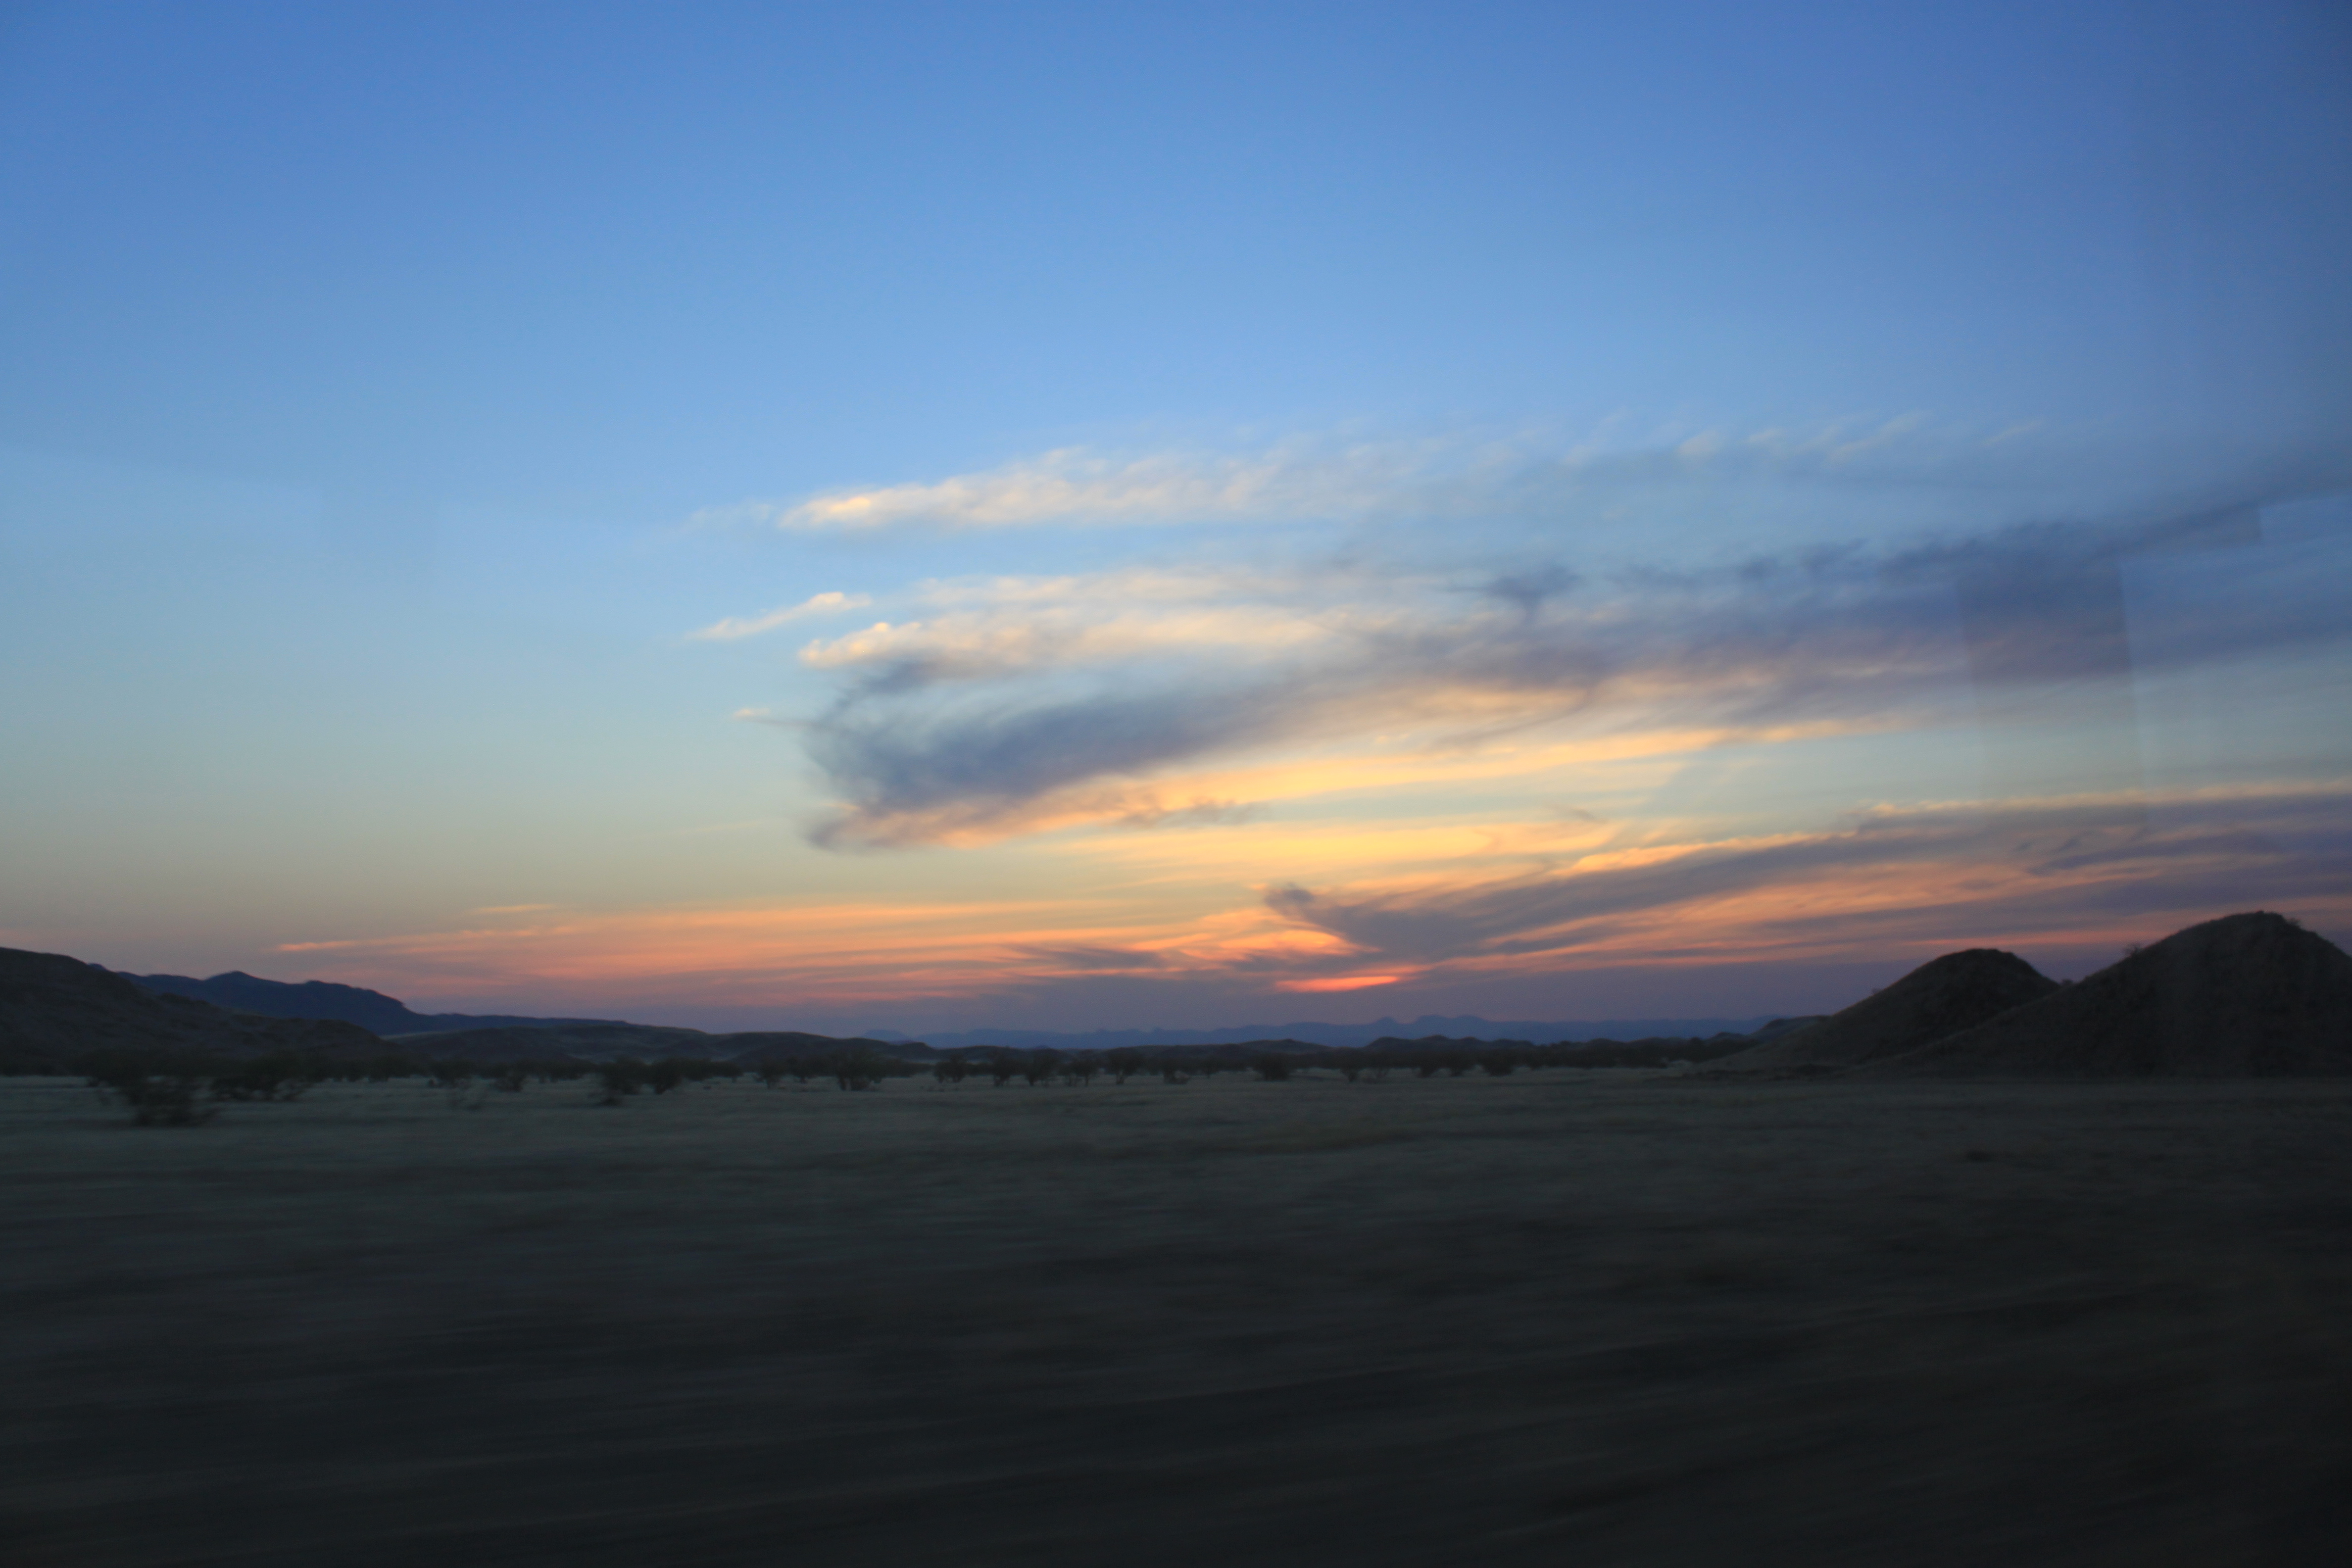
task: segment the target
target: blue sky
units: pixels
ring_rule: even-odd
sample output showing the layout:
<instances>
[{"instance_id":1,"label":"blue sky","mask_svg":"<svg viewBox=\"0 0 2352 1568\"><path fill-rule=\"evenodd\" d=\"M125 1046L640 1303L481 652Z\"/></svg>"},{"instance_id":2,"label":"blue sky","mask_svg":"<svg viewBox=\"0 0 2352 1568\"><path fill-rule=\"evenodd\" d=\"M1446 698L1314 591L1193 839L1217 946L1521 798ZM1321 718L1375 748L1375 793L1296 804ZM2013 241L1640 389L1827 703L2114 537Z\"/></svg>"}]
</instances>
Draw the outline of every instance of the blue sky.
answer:
<instances>
[{"instance_id":1,"label":"blue sky","mask_svg":"<svg viewBox=\"0 0 2352 1568\"><path fill-rule=\"evenodd\" d=\"M1205 1025L1244 1016L1473 1011L1522 1017L1822 1007L1946 947L1996 941L2064 970L2199 915L2270 904L2346 933L2345 852L2347 415L2352 415L2352 30L2336 6L11 6L0 15L0 635L10 662L0 940L133 968L343 978L434 1004L813 1026Z\"/></svg>"}]
</instances>

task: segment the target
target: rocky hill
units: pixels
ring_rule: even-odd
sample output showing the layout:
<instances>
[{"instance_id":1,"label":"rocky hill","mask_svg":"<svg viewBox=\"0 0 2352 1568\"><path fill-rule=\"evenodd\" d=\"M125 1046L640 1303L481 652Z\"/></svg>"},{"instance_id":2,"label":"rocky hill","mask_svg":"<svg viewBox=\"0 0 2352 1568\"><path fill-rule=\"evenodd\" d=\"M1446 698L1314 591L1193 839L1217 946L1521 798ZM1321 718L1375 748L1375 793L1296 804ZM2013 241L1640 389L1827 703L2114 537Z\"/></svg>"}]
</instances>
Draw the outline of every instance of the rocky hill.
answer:
<instances>
[{"instance_id":1,"label":"rocky hill","mask_svg":"<svg viewBox=\"0 0 2352 1568\"><path fill-rule=\"evenodd\" d=\"M2352 955L2279 914L2252 911L2191 926L2073 984L1914 1051L1863 1069L1874 1076L2220 1077L2352 1074Z\"/></svg>"},{"instance_id":2,"label":"rocky hill","mask_svg":"<svg viewBox=\"0 0 2352 1568\"><path fill-rule=\"evenodd\" d=\"M2059 986L2016 955L1998 949L1972 949L1942 955L1910 972L1895 983L1835 1014L1719 1060L1718 1070L1750 1071L1853 1066L1907 1053L2053 993Z\"/></svg>"}]
</instances>

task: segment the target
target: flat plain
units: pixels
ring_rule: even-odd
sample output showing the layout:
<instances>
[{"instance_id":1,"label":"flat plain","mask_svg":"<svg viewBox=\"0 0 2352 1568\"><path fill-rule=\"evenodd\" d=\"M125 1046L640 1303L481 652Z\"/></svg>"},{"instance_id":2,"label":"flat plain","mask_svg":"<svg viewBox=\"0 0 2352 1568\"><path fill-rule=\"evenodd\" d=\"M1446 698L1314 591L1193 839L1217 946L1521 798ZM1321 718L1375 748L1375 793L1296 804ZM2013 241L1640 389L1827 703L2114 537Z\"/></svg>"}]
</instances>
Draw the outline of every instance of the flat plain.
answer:
<instances>
[{"instance_id":1,"label":"flat plain","mask_svg":"<svg viewBox=\"0 0 2352 1568\"><path fill-rule=\"evenodd\" d=\"M2337 1081L2029 1083L1744 1082L1659 1073L1554 1070L1503 1078L1024 1087L898 1080L874 1093L719 1081L601 1108L582 1082L451 1099L418 1082L322 1086L297 1103L237 1104L203 1128L137 1128L74 1080L0 1079L0 1555L19 1568L194 1564L2337 1564L2352 1528L2352 1084Z\"/></svg>"}]
</instances>

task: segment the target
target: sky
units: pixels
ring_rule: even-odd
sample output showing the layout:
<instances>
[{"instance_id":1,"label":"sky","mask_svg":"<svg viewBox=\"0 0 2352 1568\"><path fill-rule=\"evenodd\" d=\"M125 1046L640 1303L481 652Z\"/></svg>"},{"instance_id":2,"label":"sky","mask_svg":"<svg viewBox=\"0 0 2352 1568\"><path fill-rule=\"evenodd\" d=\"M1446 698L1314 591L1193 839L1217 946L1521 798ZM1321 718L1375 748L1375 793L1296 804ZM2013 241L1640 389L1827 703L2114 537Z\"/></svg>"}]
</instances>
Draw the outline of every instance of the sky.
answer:
<instances>
[{"instance_id":1,"label":"sky","mask_svg":"<svg viewBox=\"0 0 2352 1568\"><path fill-rule=\"evenodd\" d=\"M0 941L134 971L341 980L436 1009L590 1015L720 1028L1207 1027L1264 1019L1737 1017L1834 1009L1943 951L2000 945L2068 976L2200 918L2265 907L2352 942L2352 16L2335 4L1820 5L0 5Z\"/></svg>"}]
</instances>

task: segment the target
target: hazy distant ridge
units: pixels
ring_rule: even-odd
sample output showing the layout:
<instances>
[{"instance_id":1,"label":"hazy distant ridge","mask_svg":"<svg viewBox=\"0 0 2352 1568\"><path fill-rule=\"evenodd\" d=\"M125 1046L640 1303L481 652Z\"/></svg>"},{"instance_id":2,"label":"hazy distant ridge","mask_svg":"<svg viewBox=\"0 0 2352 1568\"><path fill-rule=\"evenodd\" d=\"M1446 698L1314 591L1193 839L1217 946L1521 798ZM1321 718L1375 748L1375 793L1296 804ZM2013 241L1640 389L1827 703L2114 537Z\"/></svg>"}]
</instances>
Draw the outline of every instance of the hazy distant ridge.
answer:
<instances>
[{"instance_id":1,"label":"hazy distant ridge","mask_svg":"<svg viewBox=\"0 0 2352 1568\"><path fill-rule=\"evenodd\" d=\"M982 1046L1087 1050L1197 1044L1237 1044L1285 1038L1333 1047L1362 1047L1386 1037L1418 1038L1433 1035L1522 1040L1538 1045L1585 1040L1707 1037L1719 1033L1749 1034L1772 1020L1768 1015L1744 1018L1661 1018L1554 1021L1490 1020L1475 1016L1423 1016L1407 1023L1388 1016L1364 1025L1338 1025L1307 1021L1195 1028L1109 1029L1074 1032L993 1028L928 1033L921 1037L939 1051ZM911 1038L899 1031L869 1027L865 1035L885 1040Z\"/></svg>"},{"instance_id":2,"label":"hazy distant ridge","mask_svg":"<svg viewBox=\"0 0 2352 1568\"><path fill-rule=\"evenodd\" d=\"M194 998L233 1011L278 1017L337 1020L355 1024L380 1036L477 1028L569 1026L620 1024L623 1020L417 1013L394 997L365 988L320 981L279 982L234 971L202 979L172 974L122 975L149 991Z\"/></svg>"}]
</instances>

